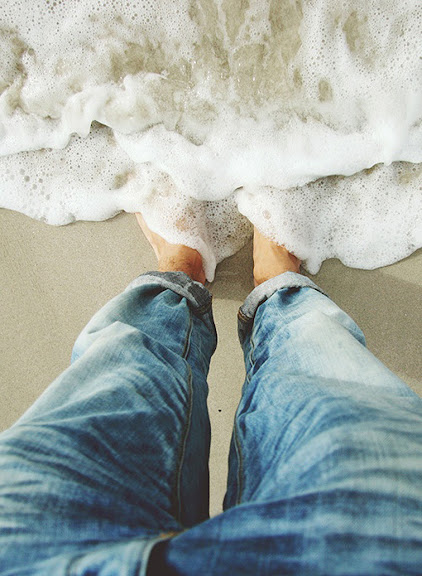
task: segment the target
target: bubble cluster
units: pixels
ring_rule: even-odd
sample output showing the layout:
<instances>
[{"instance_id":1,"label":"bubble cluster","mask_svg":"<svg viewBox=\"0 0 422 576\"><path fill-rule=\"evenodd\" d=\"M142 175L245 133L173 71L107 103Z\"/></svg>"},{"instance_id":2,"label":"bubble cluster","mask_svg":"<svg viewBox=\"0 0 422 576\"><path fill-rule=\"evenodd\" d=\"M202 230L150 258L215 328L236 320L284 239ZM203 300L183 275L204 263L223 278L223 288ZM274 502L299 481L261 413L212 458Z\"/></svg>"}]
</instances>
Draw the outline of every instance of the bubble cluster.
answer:
<instances>
[{"instance_id":1,"label":"bubble cluster","mask_svg":"<svg viewBox=\"0 0 422 576\"><path fill-rule=\"evenodd\" d=\"M239 248L251 232L250 221L297 253L314 272L325 258L338 257L350 266L375 267L398 260L421 245L421 176L417 163L422 162L422 63L420 52L422 5L418 0L354 0L315 2L268 0L33 0L30 7L21 0L5 0L0 7L0 130L0 204L51 224L64 224L77 219L101 220L121 211L142 211L149 225L172 241L183 242L202 251L208 278L212 278L216 263Z\"/></svg>"}]
</instances>

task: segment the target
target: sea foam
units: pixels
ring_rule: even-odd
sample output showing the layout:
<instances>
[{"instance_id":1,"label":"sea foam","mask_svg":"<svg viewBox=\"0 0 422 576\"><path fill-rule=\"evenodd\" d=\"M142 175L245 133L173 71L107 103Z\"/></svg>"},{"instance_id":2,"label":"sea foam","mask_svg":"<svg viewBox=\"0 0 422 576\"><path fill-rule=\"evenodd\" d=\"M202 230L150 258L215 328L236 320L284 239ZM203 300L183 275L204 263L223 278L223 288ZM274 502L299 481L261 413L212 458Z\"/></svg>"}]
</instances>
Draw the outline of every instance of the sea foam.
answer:
<instances>
[{"instance_id":1,"label":"sea foam","mask_svg":"<svg viewBox=\"0 0 422 576\"><path fill-rule=\"evenodd\" d=\"M61 225L77 220L105 220L120 211L141 211L149 225L172 242L182 242L199 250L203 256L207 277L212 280L217 263L240 248L251 233L251 223L301 258L310 272L315 273L325 258L338 257L348 266L374 268L395 262L422 246L422 116L422 6L419 0L296 1L292 0L108 0L3 0L0 10L0 130L0 204L50 224Z\"/></svg>"}]
</instances>

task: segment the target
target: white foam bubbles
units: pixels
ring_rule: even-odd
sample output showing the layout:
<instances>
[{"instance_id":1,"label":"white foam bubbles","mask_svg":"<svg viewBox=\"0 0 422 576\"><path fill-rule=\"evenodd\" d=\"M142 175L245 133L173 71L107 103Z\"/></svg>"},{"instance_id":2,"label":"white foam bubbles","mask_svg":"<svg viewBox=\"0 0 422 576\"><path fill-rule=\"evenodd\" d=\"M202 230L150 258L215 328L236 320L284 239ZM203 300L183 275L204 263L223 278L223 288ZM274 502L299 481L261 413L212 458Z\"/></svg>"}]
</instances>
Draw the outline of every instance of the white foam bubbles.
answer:
<instances>
[{"instance_id":1,"label":"white foam bubbles","mask_svg":"<svg viewBox=\"0 0 422 576\"><path fill-rule=\"evenodd\" d=\"M237 192L238 209L257 226L267 236L277 240L282 236L284 244L300 258L309 272L317 273L323 260L330 258L338 258L348 266L371 269L387 265L407 256L422 245L422 167L407 163L396 163L388 167L379 165L369 170L350 177L331 177L318 180L300 188L282 191L272 188L244 189Z\"/></svg>"},{"instance_id":2,"label":"white foam bubbles","mask_svg":"<svg viewBox=\"0 0 422 576\"><path fill-rule=\"evenodd\" d=\"M23 3L19 0L6 0L0 8L0 163L3 175L0 191L1 204L52 224L63 224L78 219L106 219L121 210L143 212L148 223L171 241L189 244L202 252L208 278L212 279L216 263L239 248L252 229L242 214L279 242L287 244L314 272L325 258L336 256L349 265L370 268L393 262L421 245L420 220L421 186L419 169L409 164L422 162L422 71L420 49L422 6L417 0L364 0L316 3L275 0L241 2L226 0L119 1L72 0Z\"/></svg>"}]
</instances>

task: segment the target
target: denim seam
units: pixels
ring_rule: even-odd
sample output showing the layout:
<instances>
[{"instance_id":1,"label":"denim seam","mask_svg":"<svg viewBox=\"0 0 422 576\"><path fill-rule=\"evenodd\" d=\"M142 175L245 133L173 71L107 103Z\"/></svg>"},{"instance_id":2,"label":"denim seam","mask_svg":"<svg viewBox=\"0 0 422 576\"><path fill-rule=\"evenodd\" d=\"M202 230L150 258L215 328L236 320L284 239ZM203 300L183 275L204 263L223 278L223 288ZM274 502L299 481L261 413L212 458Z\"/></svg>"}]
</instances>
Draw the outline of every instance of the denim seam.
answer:
<instances>
[{"instance_id":1,"label":"denim seam","mask_svg":"<svg viewBox=\"0 0 422 576\"><path fill-rule=\"evenodd\" d=\"M234 428L234 435L236 451L238 460L237 471L237 480L238 486L236 498L236 505L239 505L241 503L241 499L243 488L243 460L238 433L238 425L236 420Z\"/></svg>"},{"instance_id":2,"label":"denim seam","mask_svg":"<svg viewBox=\"0 0 422 576\"><path fill-rule=\"evenodd\" d=\"M238 431L237 418L236 419L236 424L234 428L235 444L238 457L238 469L237 473L238 483L238 492L236 500L237 505L241 504L242 499L243 495L244 483L244 458L239 437ZM251 346L251 350L249 355L251 364L251 368L255 362L254 354L255 348L255 344L253 338L253 330L252 332L250 342ZM246 377L245 386L250 384L250 374L251 370L248 370Z\"/></svg>"},{"instance_id":3,"label":"denim seam","mask_svg":"<svg viewBox=\"0 0 422 576\"><path fill-rule=\"evenodd\" d=\"M209 311L212 307L212 296L209 301L206 303L197 308L194 309L195 314L200 315L202 315Z\"/></svg>"},{"instance_id":4,"label":"denim seam","mask_svg":"<svg viewBox=\"0 0 422 576\"><path fill-rule=\"evenodd\" d=\"M250 350L249 355L250 365L250 369L248 370L247 379L248 383L250 383L251 378L250 373L251 375L251 370L255 363L255 348L256 348L255 344L254 335L254 330L252 325L252 327L250 339Z\"/></svg>"},{"instance_id":5,"label":"denim seam","mask_svg":"<svg viewBox=\"0 0 422 576\"><path fill-rule=\"evenodd\" d=\"M246 323L250 321L252 319L248 316L247 316L243 313L241 308L239 308L238 313L238 317L242 322L246 322Z\"/></svg>"},{"instance_id":6,"label":"denim seam","mask_svg":"<svg viewBox=\"0 0 422 576\"><path fill-rule=\"evenodd\" d=\"M189 397L188 402L187 418L182 432L177 463L175 495L176 520L181 523L182 512L181 491L181 480L185 454L186 450L186 444L190 428L193 408L193 398L192 371L190 365L187 361L188 353L190 349L190 341L193 323L191 310L189 307L189 324L182 356L186 363L188 370L188 375L187 384Z\"/></svg>"},{"instance_id":7,"label":"denim seam","mask_svg":"<svg viewBox=\"0 0 422 576\"><path fill-rule=\"evenodd\" d=\"M182 354L182 358L186 360L189 352L190 346L190 340L192 332L193 325L193 321L191 312L190 310L189 317L189 323L185 340L185 343Z\"/></svg>"}]
</instances>

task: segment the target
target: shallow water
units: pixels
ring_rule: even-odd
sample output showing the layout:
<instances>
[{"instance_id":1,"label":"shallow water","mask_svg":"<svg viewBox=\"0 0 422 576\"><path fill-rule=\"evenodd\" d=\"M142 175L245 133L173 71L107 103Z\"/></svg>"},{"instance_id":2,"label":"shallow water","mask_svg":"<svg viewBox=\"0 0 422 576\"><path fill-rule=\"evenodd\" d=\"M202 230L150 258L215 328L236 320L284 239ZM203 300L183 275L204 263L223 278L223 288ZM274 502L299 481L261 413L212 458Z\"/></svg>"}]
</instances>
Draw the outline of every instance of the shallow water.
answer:
<instances>
[{"instance_id":1,"label":"shallow water","mask_svg":"<svg viewBox=\"0 0 422 576\"><path fill-rule=\"evenodd\" d=\"M172 241L186 243L202 251L209 280L213 277L216 263L240 248L251 231L251 222L280 243L284 243L302 259L310 272L316 272L324 258L337 257L350 266L373 268L401 259L422 245L422 58L421 48L422 6L418 0L392 1L194 0L128 2L4 0L0 9L0 127L1 205L52 224L64 224L79 219L102 220L122 211L142 211L149 225Z\"/></svg>"}]
</instances>

